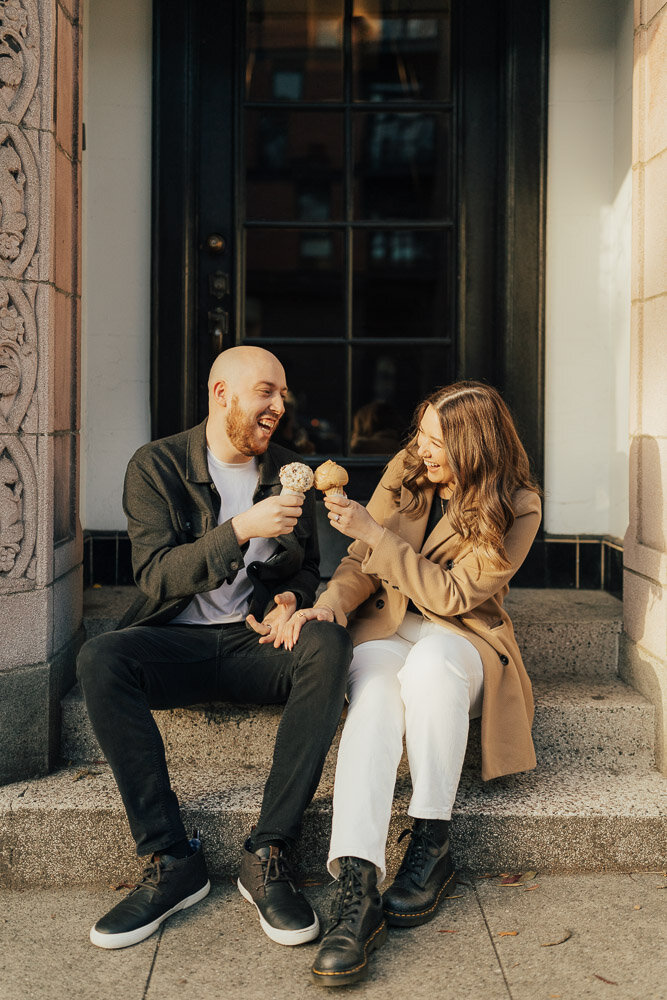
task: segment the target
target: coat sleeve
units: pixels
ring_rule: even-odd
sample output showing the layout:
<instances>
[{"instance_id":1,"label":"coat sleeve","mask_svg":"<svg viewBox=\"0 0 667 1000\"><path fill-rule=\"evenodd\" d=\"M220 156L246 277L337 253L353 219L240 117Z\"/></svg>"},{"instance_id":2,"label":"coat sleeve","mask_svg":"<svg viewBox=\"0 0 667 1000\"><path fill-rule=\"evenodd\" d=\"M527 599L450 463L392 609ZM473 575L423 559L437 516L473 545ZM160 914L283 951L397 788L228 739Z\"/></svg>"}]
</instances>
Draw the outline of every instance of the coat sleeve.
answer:
<instances>
[{"instance_id":1,"label":"coat sleeve","mask_svg":"<svg viewBox=\"0 0 667 1000\"><path fill-rule=\"evenodd\" d=\"M123 498L123 507L127 517L135 580L141 591L149 597L162 602L187 597L214 589L225 582L232 582L245 560L230 521L217 526L191 542L184 542L174 526L165 492L166 487L149 461L145 460L140 451L130 462L126 474Z\"/></svg>"},{"instance_id":2,"label":"coat sleeve","mask_svg":"<svg viewBox=\"0 0 667 1000\"><path fill-rule=\"evenodd\" d=\"M347 625L347 616L377 590L380 584L379 577L362 568L369 555L369 547L364 543L356 539L348 548L348 553L342 560L332 577L326 589L319 597L315 606L328 606L333 610L337 622L343 626ZM402 465L400 453L390 463L367 505L367 509L377 522L382 525L389 512L394 509L389 488L396 481Z\"/></svg>"},{"instance_id":3,"label":"coat sleeve","mask_svg":"<svg viewBox=\"0 0 667 1000\"><path fill-rule=\"evenodd\" d=\"M488 558L469 548L448 568L415 551L403 538L385 528L379 542L360 563L362 572L377 577L399 590L419 607L440 617L450 617L468 613L502 590L509 582L524 560L531 546L538 529L541 517L541 508L538 494L530 494L522 503L513 525L505 538L505 548L511 564L504 569L492 564Z\"/></svg>"}]
</instances>

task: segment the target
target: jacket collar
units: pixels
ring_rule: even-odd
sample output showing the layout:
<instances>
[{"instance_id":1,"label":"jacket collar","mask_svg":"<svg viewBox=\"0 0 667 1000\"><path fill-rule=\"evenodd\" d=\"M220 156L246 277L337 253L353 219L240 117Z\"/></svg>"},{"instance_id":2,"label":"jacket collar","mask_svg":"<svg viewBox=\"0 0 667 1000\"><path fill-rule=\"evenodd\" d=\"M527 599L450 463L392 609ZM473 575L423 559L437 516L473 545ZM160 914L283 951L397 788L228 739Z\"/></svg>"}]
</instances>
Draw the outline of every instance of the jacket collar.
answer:
<instances>
[{"instance_id":1,"label":"jacket collar","mask_svg":"<svg viewBox=\"0 0 667 1000\"><path fill-rule=\"evenodd\" d=\"M206 419L189 431L187 442L186 461L187 479L192 482L203 483L211 483L211 476L208 468L206 430ZM259 475L259 485L271 486L279 483L279 466L273 453L273 446L269 445L268 451L258 457Z\"/></svg>"}]
</instances>

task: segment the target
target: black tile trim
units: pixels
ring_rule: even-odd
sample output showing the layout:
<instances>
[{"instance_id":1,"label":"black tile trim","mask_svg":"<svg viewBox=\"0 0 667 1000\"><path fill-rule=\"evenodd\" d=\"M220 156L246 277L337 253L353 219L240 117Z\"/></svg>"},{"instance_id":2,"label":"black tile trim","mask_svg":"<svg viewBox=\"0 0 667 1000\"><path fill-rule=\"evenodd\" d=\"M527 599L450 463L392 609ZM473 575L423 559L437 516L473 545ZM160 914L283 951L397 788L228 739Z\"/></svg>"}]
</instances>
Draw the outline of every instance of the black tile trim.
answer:
<instances>
[{"instance_id":1,"label":"black tile trim","mask_svg":"<svg viewBox=\"0 0 667 1000\"><path fill-rule=\"evenodd\" d=\"M622 600L623 592L623 546L621 540L608 536L554 536L537 538L525 562L513 580L513 586L547 588L601 589ZM118 531L88 530L84 532L84 586L133 584L130 544L127 532Z\"/></svg>"}]
</instances>

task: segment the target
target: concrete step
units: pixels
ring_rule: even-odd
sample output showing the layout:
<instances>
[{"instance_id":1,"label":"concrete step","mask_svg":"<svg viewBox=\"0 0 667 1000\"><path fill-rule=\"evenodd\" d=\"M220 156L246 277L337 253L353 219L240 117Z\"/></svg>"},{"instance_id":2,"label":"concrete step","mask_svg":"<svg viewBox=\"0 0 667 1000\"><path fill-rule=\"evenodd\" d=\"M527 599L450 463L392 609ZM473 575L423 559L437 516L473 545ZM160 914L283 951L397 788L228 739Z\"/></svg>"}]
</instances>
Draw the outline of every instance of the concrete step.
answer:
<instances>
[{"instance_id":1,"label":"concrete step","mask_svg":"<svg viewBox=\"0 0 667 1000\"><path fill-rule=\"evenodd\" d=\"M554 766L484 784L469 771L463 774L453 818L453 841L457 863L475 873L507 871L644 870L665 866L667 837L667 780L656 771L630 771L573 764ZM116 882L138 868L123 809L110 768L101 764L87 773L68 767L43 779L0 787L0 884L10 888L83 884L104 880ZM258 815L266 770L252 759L243 765L229 763L215 770L207 766L172 769L172 783L180 799L186 824L202 829L211 872L218 876L234 874L241 845ZM331 753L315 799L305 816L298 860L305 871L323 871L330 828L334 757ZM398 834L408 824L409 776L404 763L399 772L388 849L389 872L396 868L404 845L397 845Z\"/></svg>"},{"instance_id":2,"label":"concrete step","mask_svg":"<svg viewBox=\"0 0 667 1000\"><path fill-rule=\"evenodd\" d=\"M654 708L647 700L617 679L601 680L560 678L556 680L541 678L534 683L536 709L533 733L538 759L544 767L559 763L587 761L598 766L635 768L640 765L649 768L653 765ZM238 706L227 704L211 704L194 708L157 711L154 715L164 740L169 766L209 764L254 761L265 766L271 762L282 706ZM64 762L82 765L100 760L103 756L89 721L78 685L62 702L62 757ZM479 723L472 723L466 762L479 770L480 760Z\"/></svg>"},{"instance_id":3,"label":"concrete step","mask_svg":"<svg viewBox=\"0 0 667 1000\"><path fill-rule=\"evenodd\" d=\"M457 863L476 873L533 869L547 871L644 869L664 865L667 836L667 780L652 767L653 707L617 679L616 670L621 604L601 592L516 590L507 601L536 691L535 737L539 763L537 771L482 784L479 776L479 723L474 723L454 816L453 832ZM124 811L112 776L98 749L77 689L63 703L64 758L75 763L45 778L0 788L0 884L11 886L83 884L101 879L116 881L136 863ZM281 707L213 705L155 713L165 740L173 785L180 799L186 823L202 827L212 872L220 876L235 871L240 845L258 815ZM337 736L327 759L320 787L305 817L300 860L305 870L322 871L329 837ZM114 626L133 597L133 588L103 588L86 594L86 627L90 636ZM395 842L407 819L410 790L409 769L404 758L399 771L388 853L389 868L396 866L402 849Z\"/></svg>"},{"instance_id":4,"label":"concrete step","mask_svg":"<svg viewBox=\"0 0 667 1000\"><path fill-rule=\"evenodd\" d=\"M505 603L512 620L525 663L531 678L560 676L581 677L612 677L617 673L619 635L622 629L622 602L602 591L517 588L508 595ZM104 587L87 590L84 595L84 624L88 638L114 627L137 595L135 587Z\"/></svg>"}]
</instances>

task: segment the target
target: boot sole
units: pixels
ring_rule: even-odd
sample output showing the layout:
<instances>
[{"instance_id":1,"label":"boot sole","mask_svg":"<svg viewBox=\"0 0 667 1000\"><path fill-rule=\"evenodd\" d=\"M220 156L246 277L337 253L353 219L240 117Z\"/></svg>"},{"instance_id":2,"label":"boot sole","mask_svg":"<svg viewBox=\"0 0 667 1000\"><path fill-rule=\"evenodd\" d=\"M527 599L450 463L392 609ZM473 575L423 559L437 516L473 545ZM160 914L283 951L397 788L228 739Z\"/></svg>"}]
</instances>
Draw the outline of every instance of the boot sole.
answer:
<instances>
[{"instance_id":1,"label":"boot sole","mask_svg":"<svg viewBox=\"0 0 667 1000\"><path fill-rule=\"evenodd\" d=\"M391 910L384 906L383 911L387 922L390 926L403 927L419 926L428 922L434 918L438 907L443 898L443 894L445 890L455 876L454 870L441 888L432 906L426 909L416 913L403 913Z\"/></svg>"},{"instance_id":2,"label":"boot sole","mask_svg":"<svg viewBox=\"0 0 667 1000\"><path fill-rule=\"evenodd\" d=\"M387 936L387 925L385 919L369 938L364 947L364 961L353 969L340 971L318 971L314 966L311 970L311 980L318 985L325 987L334 987L350 985L366 979L368 974L368 957L385 943Z\"/></svg>"},{"instance_id":3,"label":"boot sole","mask_svg":"<svg viewBox=\"0 0 667 1000\"><path fill-rule=\"evenodd\" d=\"M243 885L239 877L237 881L237 887L242 896L256 908L262 929L269 938L276 943L287 946L295 946L312 941L318 936L320 928L318 917L314 913L314 922L309 926L293 930L282 929L274 927L266 921L259 908L248 891Z\"/></svg>"},{"instance_id":4,"label":"boot sole","mask_svg":"<svg viewBox=\"0 0 667 1000\"><path fill-rule=\"evenodd\" d=\"M210 881L207 880L206 884L199 890L182 900L155 920L131 931L112 934L98 932L94 925L90 932L90 940L92 944L98 947L109 950L124 948L141 942L153 934L165 920L176 912L190 907L203 899L209 893L211 886Z\"/></svg>"}]
</instances>

